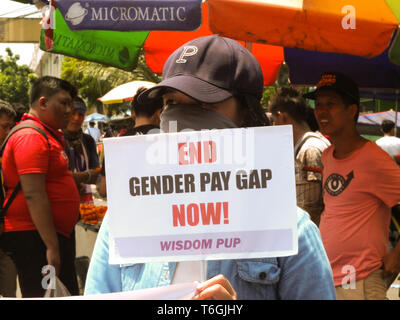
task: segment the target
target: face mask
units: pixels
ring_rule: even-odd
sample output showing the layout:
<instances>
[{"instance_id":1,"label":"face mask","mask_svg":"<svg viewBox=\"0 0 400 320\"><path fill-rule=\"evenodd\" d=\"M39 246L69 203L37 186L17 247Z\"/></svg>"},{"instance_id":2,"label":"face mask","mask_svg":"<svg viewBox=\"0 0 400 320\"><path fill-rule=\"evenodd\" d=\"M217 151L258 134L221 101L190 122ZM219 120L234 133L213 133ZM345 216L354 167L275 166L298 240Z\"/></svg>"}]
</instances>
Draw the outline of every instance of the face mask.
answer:
<instances>
[{"instance_id":1,"label":"face mask","mask_svg":"<svg viewBox=\"0 0 400 320\"><path fill-rule=\"evenodd\" d=\"M183 130L188 131L193 130L210 129L238 128L237 127L234 122L228 118L217 112L203 108L199 105L179 104L175 105L170 105L161 113L160 120L160 127L163 132L179 132Z\"/></svg>"}]
</instances>

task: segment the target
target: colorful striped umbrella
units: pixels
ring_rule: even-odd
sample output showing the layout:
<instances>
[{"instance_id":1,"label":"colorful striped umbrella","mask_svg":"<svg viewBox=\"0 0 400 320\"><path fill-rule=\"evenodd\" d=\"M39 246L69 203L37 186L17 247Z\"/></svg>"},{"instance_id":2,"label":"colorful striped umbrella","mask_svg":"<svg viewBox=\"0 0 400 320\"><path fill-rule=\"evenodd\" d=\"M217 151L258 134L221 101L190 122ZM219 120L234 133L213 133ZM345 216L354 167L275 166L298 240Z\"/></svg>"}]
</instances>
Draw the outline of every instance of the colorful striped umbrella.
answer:
<instances>
[{"instance_id":1,"label":"colorful striped umbrella","mask_svg":"<svg viewBox=\"0 0 400 320\"><path fill-rule=\"evenodd\" d=\"M359 116L358 123L367 124L369 125L380 126L383 120L390 120L396 123L397 120L397 127L400 127L400 118L397 111L397 116L395 111L391 110L390 110L388 111L387 111L375 113L364 114Z\"/></svg>"},{"instance_id":2,"label":"colorful striped umbrella","mask_svg":"<svg viewBox=\"0 0 400 320\"><path fill-rule=\"evenodd\" d=\"M155 85L155 83L146 81L133 81L120 85L114 88L105 94L105 95L98 99L99 100L106 104L123 103L121 102L131 101L136 94L137 90L141 87L149 88Z\"/></svg>"},{"instance_id":3,"label":"colorful striped umbrella","mask_svg":"<svg viewBox=\"0 0 400 320\"><path fill-rule=\"evenodd\" d=\"M389 57L392 62L398 65L400 65L400 32L398 32L396 36L395 40L394 40L389 52ZM396 0L386 0L387 4L400 22L400 1Z\"/></svg>"},{"instance_id":4,"label":"colorful striped umbrella","mask_svg":"<svg viewBox=\"0 0 400 320\"><path fill-rule=\"evenodd\" d=\"M203 22L201 27L194 32L171 31L162 31L124 32L104 30L71 31L60 11L55 9L56 29L46 29L42 31L41 48L46 51L60 53L70 56L98 62L127 70L134 70L138 54L143 48L147 64L153 72L161 73L163 65L169 55L177 48L191 39L213 33L252 43L251 50L262 66L266 85L271 84L275 81L283 59L283 47L285 47L285 57L289 56L290 48L308 49L301 54L313 53L307 60L295 59L289 62L292 83L313 84L316 73L321 73L322 68L314 67L323 64L321 58L314 55L322 52L337 53L344 55L365 57L364 63L376 68L376 63L366 58L389 56L387 64L391 69L394 63L400 64L400 35L390 42L394 33L398 30L399 0L352 0L350 7L348 0L208 0L203 5ZM292 68L297 68L312 80L305 82L297 81ZM367 87L387 88L390 77L384 83L376 85L369 83ZM335 55L330 55L331 65L339 61ZM373 82L377 80L374 76L363 77ZM81 3L82 8L84 3L78 0L73 3ZM398 82L392 82L389 87L393 86ZM398 72L395 67L394 78ZM336 66L344 67L338 62ZM127 0L125 2L136 2Z\"/></svg>"},{"instance_id":5,"label":"colorful striped umbrella","mask_svg":"<svg viewBox=\"0 0 400 320\"><path fill-rule=\"evenodd\" d=\"M96 62L130 71L136 67L139 52L143 49L145 55L146 63L153 72L160 73L165 62L171 53L185 43L195 38L212 34L208 26L207 6L203 2L202 9L203 19L202 26L194 32L176 31L155 31L131 32L96 30L72 31L67 24L59 9L56 8L54 0L51 7L55 14L54 19L49 16L45 19L44 28L42 29L40 46L42 50ZM265 85L269 85L275 82L283 60L283 47L256 44L252 46L252 51L262 67Z\"/></svg>"},{"instance_id":6,"label":"colorful striped umbrella","mask_svg":"<svg viewBox=\"0 0 400 320\"><path fill-rule=\"evenodd\" d=\"M388 5L390 3L394 9L398 10L399 4L398 0L374 0L263 0L208 0L210 28L215 33L241 40L316 51L342 53L366 57L374 57L379 55L388 47L394 32L398 29L399 21Z\"/></svg>"}]
</instances>

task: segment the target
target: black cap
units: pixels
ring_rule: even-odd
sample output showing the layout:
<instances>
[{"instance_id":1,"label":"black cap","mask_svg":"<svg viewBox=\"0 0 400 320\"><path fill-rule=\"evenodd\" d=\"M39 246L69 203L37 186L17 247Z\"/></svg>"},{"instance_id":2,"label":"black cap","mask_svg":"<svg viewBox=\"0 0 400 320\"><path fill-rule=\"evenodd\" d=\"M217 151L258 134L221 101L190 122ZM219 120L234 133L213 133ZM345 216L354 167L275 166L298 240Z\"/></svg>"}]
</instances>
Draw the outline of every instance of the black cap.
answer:
<instances>
[{"instance_id":1,"label":"black cap","mask_svg":"<svg viewBox=\"0 0 400 320\"><path fill-rule=\"evenodd\" d=\"M163 70L163 81L157 85L147 90L139 96L139 101L156 98L160 93L162 88L169 88L177 90L185 94L198 101L205 103L217 103L225 100L239 93L247 93L261 100L263 89L263 77L261 68L255 57L244 47L241 44L234 40L216 35L197 38L183 45L171 54L165 64Z\"/></svg>"},{"instance_id":2,"label":"black cap","mask_svg":"<svg viewBox=\"0 0 400 320\"><path fill-rule=\"evenodd\" d=\"M314 91L304 95L305 98L314 99L315 101L317 93L321 90L333 90L337 92L345 95L352 100L355 104L359 105L360 101L360 97L358 85L350 78L344 74L339 72L327 72L322 75L320 80L317 85L317 89Z\"/></svg>"},{"instance_id":3,"label":"black cap","mask_svg":"<svg viewBox=\"0 0 400 320\"><path fill-rule=\"evenodd\" d=\"M87 109L85 102L82 99L78 97L77 96L74 100L73 104L74 106L74 111L78 111L81 115L84 115L86 113Z\"/></svg>"}]
</instances>

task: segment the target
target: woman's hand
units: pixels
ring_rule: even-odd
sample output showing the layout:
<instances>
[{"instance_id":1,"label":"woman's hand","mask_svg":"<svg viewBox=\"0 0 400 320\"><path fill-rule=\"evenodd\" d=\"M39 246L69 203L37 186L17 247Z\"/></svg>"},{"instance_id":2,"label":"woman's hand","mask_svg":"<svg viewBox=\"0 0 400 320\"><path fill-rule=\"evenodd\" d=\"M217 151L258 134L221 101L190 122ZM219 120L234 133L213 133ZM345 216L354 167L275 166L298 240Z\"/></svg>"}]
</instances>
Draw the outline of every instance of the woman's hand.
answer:
<instances>
[{"instance_id":1,"label":"woman's hand","mask_svg":"<svg viewBox=\"0 0 400 320\"><path fill-rule=\"evenodd\" d=\"M231 285L228 279L227 279L222 275L218 275L206 281L201 283L197 286L197 290L195 296L191 299L196 300L236 300L237 296L235 291Z\"/></svg>"}]
</instances>

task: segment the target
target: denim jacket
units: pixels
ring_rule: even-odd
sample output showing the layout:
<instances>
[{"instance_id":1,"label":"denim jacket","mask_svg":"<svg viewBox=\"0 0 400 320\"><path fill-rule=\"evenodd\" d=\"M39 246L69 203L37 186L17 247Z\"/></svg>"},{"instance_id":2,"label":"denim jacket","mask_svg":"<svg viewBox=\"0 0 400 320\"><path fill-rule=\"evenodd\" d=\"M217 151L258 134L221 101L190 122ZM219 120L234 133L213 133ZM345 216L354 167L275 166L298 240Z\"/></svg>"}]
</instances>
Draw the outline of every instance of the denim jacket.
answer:
<instances>
[{"instance_id":1,"label":"denim jacket","mask_svg":"<svg viewBox=\"0 0 400 320\"><path fill-rule=\"evenodd\" d=\"M298 220L298 254L286 257L231 260L207 261L207 279L222 273L230 281L237 294L238 299L266 299L270 300L283 299L313 299L317 300L328 299L336 299L336 295L333 280L332 271L325 251L323 246L318 228L310 219L306 212L299 208L297 212ZM126 291L169 285L172 279L176 266L176 262L117 265L109 265L108 260L109 255L108 238L108 215L106 215L98 234L88 272L85 287L85 295Z\"/></svg>"}]
</instances>

